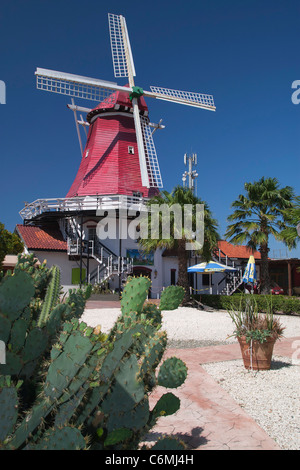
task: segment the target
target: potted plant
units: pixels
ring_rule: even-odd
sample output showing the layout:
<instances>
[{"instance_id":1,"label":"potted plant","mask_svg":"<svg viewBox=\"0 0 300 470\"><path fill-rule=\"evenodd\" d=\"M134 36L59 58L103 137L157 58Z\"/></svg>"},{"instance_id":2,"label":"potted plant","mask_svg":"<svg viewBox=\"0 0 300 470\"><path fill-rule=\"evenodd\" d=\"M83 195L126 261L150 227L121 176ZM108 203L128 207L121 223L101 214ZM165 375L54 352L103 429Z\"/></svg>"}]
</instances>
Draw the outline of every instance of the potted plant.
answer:
<instances>
[{"instance_id":1,"label":"potted plant","mask_svg":"<svg viewBox=\"0 0 300 470\"><path fill-rule=\"evenodd\" d=\"M272 306L268 305L267 313L259 313L254 295L241 296L238 307L232 306L228 312L235 326L235 330L233 334L237 339L240 345L244 365L246 369L261 370L269 370L271 365L273 350L275 342L283 336L283 332L285 328L273 315Z\"/></svg>"}]
</instances>

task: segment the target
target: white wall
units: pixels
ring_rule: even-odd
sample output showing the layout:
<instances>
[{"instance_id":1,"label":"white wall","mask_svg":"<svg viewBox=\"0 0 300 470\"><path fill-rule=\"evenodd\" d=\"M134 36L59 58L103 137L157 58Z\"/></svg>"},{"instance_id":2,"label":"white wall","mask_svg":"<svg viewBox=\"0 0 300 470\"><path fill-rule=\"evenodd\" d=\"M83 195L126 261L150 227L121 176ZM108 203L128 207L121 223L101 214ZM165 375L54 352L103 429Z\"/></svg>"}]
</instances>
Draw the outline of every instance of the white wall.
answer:
<instances>
[{"instance_id":1,"label":"white wall","mask_svg":"<svg viewBox=\"0 0 300 470\"><path fill-rule=\"evenodd\" d=\"M66 252L62 252L40 251L30 251L34 253L37 258L38 258L41 263L45 260L47 261L47 267L51 268L50 267L54 265L58 266L60 268L61 276L61 285L71 285L72 275L72 267L78 267L75 261L69 261L68 256Z\"/></svg>"}]
</instances>

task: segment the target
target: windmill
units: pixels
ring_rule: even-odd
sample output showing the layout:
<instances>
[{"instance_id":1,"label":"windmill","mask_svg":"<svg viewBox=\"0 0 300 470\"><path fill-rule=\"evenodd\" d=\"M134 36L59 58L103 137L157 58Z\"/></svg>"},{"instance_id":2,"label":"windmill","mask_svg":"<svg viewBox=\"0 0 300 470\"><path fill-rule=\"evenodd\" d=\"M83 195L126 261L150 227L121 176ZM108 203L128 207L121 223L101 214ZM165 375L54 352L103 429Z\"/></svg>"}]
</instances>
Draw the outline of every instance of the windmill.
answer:
<instances>
[{"instance_id":1,"label":"windmill","mask_svg":"<svg viewBox=\"0 0 300 470\"><path fill-rule=\"evenodd\" d=\"M95 117L99 117L100 111L115 111L120 108L119 99L125 100L125 108L133 118L134 124L133 128L137 145L139 176L144 193L149 195L149 190L162 187L162 180L155 148L152 137L155 130L164 127L160 124L153 124L149 122L147 107L143 101L144 97L157 99L215 111L213 95L175 90L154 86L150 86L151 91L147 91L135 85L134 78L136 74L125 18L120 15L108 14L109 28L114 74L116 78L128 78L128 86L121 86L116 83L47 69L37 68L35 73L37 80L37 88L42 90L66 95L72 97L72 104L67 106L73 111L82 154L82 161L77 176L77 182L73 184L74 188L67 196L79 195L75 192L82 182L87 186L89 179L103 168L105 158L101 155L96 156L99 161L93 162L92 167L87 164L90 158L88 146L83 150L78 124L83 125L85 130L90 124L95 122ZM102 103L93 110L75 105L73 98L80 98ZM87 120L83 119L82 114L80 122L77 118L77 112L87 112ZM99 189L94 185L85 190L87 194ZM105 134L106 126L99 126L98 133ZM94 130L89 129L88 141L97 126L93 126ZM97 186L106 186L101 179ZM126 163L123 167L123 171L128 171ZM123 178L128 181L130 176ZM120 177L120 172L115 177ZM105 117L102 113L100 117Z\"/></svg>"}]
</instances>

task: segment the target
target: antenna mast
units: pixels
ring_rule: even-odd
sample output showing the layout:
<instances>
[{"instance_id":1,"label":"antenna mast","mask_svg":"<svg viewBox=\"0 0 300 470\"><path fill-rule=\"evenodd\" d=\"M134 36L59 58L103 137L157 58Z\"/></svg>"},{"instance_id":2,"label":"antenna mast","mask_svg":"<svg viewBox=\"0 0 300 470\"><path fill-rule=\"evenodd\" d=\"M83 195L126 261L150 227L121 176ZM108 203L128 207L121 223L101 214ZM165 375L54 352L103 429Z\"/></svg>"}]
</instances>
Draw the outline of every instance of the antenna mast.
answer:
<instances>
[{"instance_id":1,"label":"antenna mast","mask_svg":"<svg viewBox=\"0 0 300 470\"><path fill-rule=\"evenodd\" d=\"M193 193L196 194L196 181L195 181L198 176L198 172L194 169L193 171L193 166L198 164L197 163L197 154L187 155L186 153L184 156L184 164L188 167L188 171L184 171L182 178L184 188L185 187L187 187L192 190Z\"/></svg>"}]
</instances>

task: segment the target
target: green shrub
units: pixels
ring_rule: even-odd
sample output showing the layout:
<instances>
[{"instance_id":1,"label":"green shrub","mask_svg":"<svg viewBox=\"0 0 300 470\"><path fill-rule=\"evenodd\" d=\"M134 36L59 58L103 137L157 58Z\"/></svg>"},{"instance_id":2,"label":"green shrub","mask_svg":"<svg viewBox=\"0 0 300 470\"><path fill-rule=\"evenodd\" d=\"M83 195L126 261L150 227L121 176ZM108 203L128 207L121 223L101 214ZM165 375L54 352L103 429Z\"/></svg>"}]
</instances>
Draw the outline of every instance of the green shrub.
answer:
<instances>
[{"instance_id":1,"label":"green shrub","mask_svg":"<svg viewBox=\"0 0 300 470\"><path fill-rule=\"evenodd\" d=\"M257 304L258 310L261 312L267 312L269 307L271 307L273 313L279 313L291 315L300 315L300 298L295 296L273 295L255 295L255 299ZM232 306L236 305L237 308L240 303L241 296L244 294L233 294L232 296L214 295L209 295L205 294L207 295L193 296L198 300L200 300L203 304L216 309L228 310Z\"/></svg>"}]
</instances>

